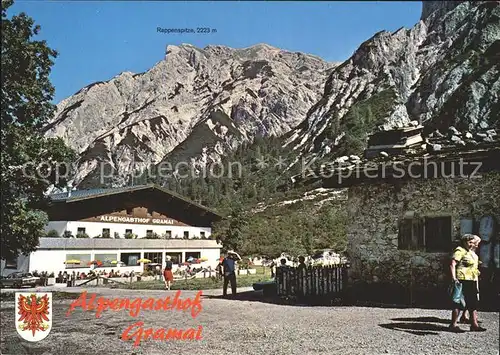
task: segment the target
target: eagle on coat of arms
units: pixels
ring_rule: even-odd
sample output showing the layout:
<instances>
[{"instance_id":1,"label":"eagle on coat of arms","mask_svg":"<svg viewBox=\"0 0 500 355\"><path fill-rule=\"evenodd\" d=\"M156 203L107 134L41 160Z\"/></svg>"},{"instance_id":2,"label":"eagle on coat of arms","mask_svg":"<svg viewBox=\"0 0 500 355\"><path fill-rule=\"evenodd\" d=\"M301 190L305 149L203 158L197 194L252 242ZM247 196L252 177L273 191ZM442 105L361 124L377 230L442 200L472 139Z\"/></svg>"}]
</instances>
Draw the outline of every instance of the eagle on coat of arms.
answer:
<instances>
[{"instance_id":1,"label":"eagle on coat of arms","mask_svg":"<svg viewBox=\"0 0 500 355\"><path fill-rule=\"evenodd\" d=\"M48 314L49 312L49 299L47 295L38 298L35 294L32 294L28 297L21 295L18 299L18 305L19 309L18 313L21 317L17 321L21 323L18 327L22 330L30 330L34 336L36 331L46 331L49 327L49 325L43 321L49 322Z\"/></svg>"}]
</instances>

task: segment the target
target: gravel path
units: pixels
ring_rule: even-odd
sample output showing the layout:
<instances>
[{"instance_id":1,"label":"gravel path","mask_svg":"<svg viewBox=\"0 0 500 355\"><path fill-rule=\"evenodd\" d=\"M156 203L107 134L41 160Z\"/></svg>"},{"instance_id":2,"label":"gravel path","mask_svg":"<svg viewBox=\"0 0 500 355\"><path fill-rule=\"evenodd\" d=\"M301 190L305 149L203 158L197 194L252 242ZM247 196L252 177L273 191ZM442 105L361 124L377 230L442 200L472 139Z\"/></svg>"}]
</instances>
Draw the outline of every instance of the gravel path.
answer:
<instances>
[{"instance_id":1,"label":"gravel path","mask_svg":"<svg viewBox=\"0 0 500 355\"><path fill-rule=\"evenodd\" d=\"M460 334L448 333L446 329L450 312L438 310L353 307L308 307L277 305L254 301L228 300L212 297L220 295L220 290L205 291L202 303L203 309L194 320L188 312L143 310L135 319L125 311L104 311L101 318L96 318L94 311L75 310L70 316L65 317L72 300L53 300L54 314L52 329L49 336L43 341L32 343L20 340L14 326L14 302L3 301L1 307L1 354L12 355L35 354L39 355L148 354L152 355L175 354L187 354L214 355L236 353L240 355L260 354L285 355L302 354L388 354L499 354L499 313L480 313L479 317L488 331L483 333L470 333L465 325L460 326L468 332ZM143 340L138 347L133 347L133 340L125 341L120 338L125 329L138 321L144 321L144 328L185 328L202 326L202 340ZM90 288L88 292L110 297L153 298L160 299L174 295L176 291L145 291ZM195 296L196 291L182 291L182 298ZM70 290L79 293L79 288Z\"/></svg>"}]
</instances>

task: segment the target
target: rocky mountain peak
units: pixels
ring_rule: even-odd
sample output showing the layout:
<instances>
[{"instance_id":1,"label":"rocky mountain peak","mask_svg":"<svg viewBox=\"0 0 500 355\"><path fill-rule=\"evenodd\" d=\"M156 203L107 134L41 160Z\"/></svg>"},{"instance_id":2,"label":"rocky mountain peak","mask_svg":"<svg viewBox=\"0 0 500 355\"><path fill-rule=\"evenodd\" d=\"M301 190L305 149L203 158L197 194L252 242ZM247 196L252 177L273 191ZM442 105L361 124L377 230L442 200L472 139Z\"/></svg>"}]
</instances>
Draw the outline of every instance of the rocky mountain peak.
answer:
<instances>
[{"instance_id":1,"label":"rocky mountain peak","mask_svg":"<svg viewBox=\"0 0 500 355\"><path fill-rule=\"evenodd\" d=\"M422 1L422 9L421 20L427 19L431 14L436 13L436 16L441 16L447 13L452 10L459 5L465 1Z\"/></svg>"},{"instance_id":2,"label":"rocky mountain peak","mask_svg":"<svg viewBox=\"0 0 500 355\"><path fill-rule=\"evenodd\" d=\"M500 7L498 2L444 1L423 3L422 18L412 29L401 28L395 32L381 31L360 45L351 58L342 63L328 63L313 55L283 50L263 43L238 49L220 45L211 45L201 49L189 44L167 45L165 58L143 74L122 73L108 81L93 83L57 105L56 115L47 128L47 134L60 136L81 155L74 184L82 187L101 185L96 179L105 163L113 176L115 185L123 185L131 172L164 162L174 163L181 161L201 165L216 161L228 151L259 136L284 136L285 144L307 158L359 155L366 146L367 135L374 131L406 126L411 122L424 126L425 131L447 130L451 126L469 134L499 127L500 59Z\"/></svg>"},{"instance_id":3,"label":"rocky mountain peak","mask_svg":"<svg viewBox=\"0 0 500 355\"><path fill-rule=\"evenodd\" d=\"M106 174L115 174L117 186L126 183L125 176L137 170L166 161L216 160L220 155L244 141L252 140L256 136L283 135L297 125L306 114L308 109L319 99L323 89L323 84L335 64L326 62L314 56L284 51L269 45L259 44L247 48L237 49L224 46L210 46L199 48L189 44L167 45L165 58L143 74L123 73L106 82L93 83L57 105L56 115L47 128L47 135L60 136L80 154L75 182L80 187L100 185L96 179L105 164Z\"/></svg>"},{"instance_id":4,"label":"rocky mountain peak","mask_svg":"<svg viewBox=\"0 0 500 355\"><path fill-rule=\"evenodd\" d=\"M352 57L333 70L326 83L323 98L309 111L305 120L288 136L285 144L309 157L324 157L328 155L360 153L366 145L367 134L379 127L387 129L406 126L412 121L423 124L426 130L445 129L450 126L471 132L499 126L500 58L500 5L496 2L464 2L426 2L422 13L425 20L418 23L411 29L400 29L393 33L381 31L362 44Z\"/></svg>"}]
</instances>

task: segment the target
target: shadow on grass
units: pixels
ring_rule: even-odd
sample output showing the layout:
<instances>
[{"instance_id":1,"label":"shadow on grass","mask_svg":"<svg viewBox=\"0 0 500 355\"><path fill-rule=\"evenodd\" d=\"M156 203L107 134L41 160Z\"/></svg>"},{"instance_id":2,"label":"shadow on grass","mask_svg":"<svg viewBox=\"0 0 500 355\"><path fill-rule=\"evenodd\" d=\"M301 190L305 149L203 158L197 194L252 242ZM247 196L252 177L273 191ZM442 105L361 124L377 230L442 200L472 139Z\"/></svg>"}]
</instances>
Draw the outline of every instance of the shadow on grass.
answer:
<instances>
[{"instance_id":1,"label":"shadow on grass","mask_svg":"<svg viewBox=\"0 0 500 355\"><path fill-rule=\"evenodd\" d=\"M191 291L204 290L213 290L222 289L223 285L223 281L212 277L202 278L174 280L171 286L171 290ZM141 290L165 290L165 285L163 281L159 280L145 280L143 281L138 281L130 283L118 284L108 284L102 285L105 287L120 289ZM261 282L262 275L251 275L249 276L244 276L238 279L238 287L252 287L253 284L257 282Z\"/></svg>"}]
</instances>

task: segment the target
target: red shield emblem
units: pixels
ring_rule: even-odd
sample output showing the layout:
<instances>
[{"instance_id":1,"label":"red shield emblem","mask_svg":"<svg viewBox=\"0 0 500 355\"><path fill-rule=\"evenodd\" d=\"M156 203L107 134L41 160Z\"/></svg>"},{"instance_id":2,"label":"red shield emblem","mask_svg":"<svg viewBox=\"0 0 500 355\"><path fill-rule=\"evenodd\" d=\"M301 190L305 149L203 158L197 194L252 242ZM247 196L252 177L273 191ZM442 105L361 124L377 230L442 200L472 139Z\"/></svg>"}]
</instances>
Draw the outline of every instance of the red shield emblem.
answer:
<instances>
[{"instance_id":1,"label":"red shield emblem","mask_svg":"<svg viewBox=\"0 0 500 355\"><path fill-rule=\"evenodd\" d=\"M16 329L22 338L28 341L34 342L39 341L47 337L52 327L52 293L16 293L16 316L15 320L16 324Z\"/></svg>"}]
</instances>

